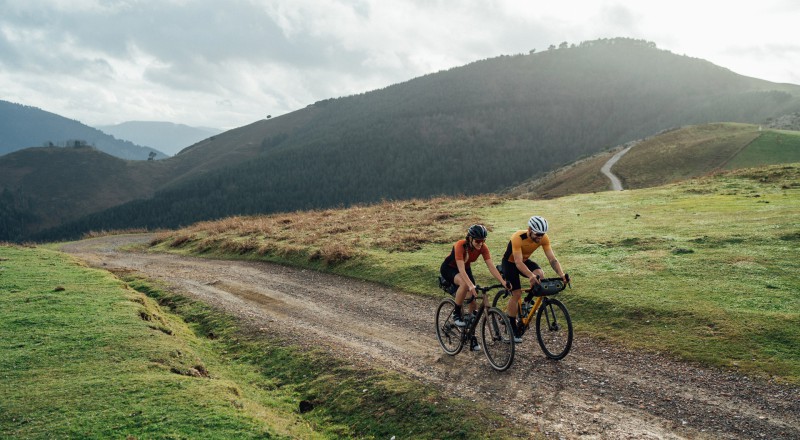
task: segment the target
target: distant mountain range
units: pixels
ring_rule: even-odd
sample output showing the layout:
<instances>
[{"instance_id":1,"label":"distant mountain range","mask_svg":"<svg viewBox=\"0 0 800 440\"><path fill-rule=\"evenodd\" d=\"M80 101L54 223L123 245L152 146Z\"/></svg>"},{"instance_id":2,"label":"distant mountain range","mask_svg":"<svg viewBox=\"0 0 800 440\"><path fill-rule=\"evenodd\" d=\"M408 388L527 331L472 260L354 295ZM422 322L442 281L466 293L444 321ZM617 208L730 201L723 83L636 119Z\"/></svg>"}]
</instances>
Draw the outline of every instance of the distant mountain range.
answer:
<instances>
[{"instance_id":1,"label":"distant mountain range","mask_svg":"<svg viewBox=\"0 0 800 440\"><path fill-rule=\"evenodd\" d=\"M97 126L96 128L119 139L124 139L140 145L151 147L170 155L176 154L181 150L193 144L222 132L222 130L204 127L196 127L168 122L150 121L130 121L115 125Z\"/></svg>"},{"instance_id":2,"label":"distant mountain range","mask_svg":"<svg viewBox=\"0 0 800 440\"><path fill-rule=\"evenodd\" d=\"M392 199L422 198L443 194L474 194L500 191L615 146L671 128L711 122L759 122L800 111L800 86L774 83L740 75L700 59L676 55L641 40L611 38L526 55L502 56L428 75L368 93L320 101L298 111L231 130L200 141L169 159L110 166L104 172L82 149L27 151L24 157L11 154L0 158L0 186L7 208L5 237L0 225L0 239L49 239L71 237L89 230L135 227L169 227L233 215L323 208ZM49 208L45 182L31 187L32 168L44 161L69 160L73 168L49 185L60 186L66 198L57 211ZM119 185L127 185L120 173L128 173L127 181L140 183L129 192L116 191L113 198L103 198L102 186L87 184L89 178L108 183L112 171ZM81 206L81 196L102 199L107 208ZM69 201L71 183L81 184ZM44 218L56 218L60 225L45 224Z\"/></svg>"},{"instance_id":3,"label":"distant mountain range","mask_svg":"<svg viewBox=\"0 0 800 440\"><path fill-rule=\"evenodd\" d=\"M131 160L146 160L150 158L150 153L154 153L153 159L161 159L167 156L163 153L153 148L140 146L126 140L122 140L76 121L33 107L0 100L0 155L31 147L55 146L59 147L88 145L98 150L119 158Z\"/></svg>"}]
</instances>

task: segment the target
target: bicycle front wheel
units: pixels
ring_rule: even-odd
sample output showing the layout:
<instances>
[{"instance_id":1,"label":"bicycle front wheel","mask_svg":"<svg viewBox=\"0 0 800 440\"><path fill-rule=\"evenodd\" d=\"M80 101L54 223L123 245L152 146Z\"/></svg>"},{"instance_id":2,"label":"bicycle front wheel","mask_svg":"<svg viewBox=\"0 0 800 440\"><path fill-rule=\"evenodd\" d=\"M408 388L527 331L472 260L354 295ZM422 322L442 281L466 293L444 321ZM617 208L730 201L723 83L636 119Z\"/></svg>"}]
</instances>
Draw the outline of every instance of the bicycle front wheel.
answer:
<instances>
[{"instance_id":1,"label":"bicycle front wheel","mask_svg":"<svg viewBox=\"0 0 800 440\"><path fill-rule=\"evenodd\" d=\"M537 312L536 321L536 330L538 342L545 355L549 358L555 360L559 360L565 357L568 353L571 347L573 338L573 326L568 312L566 308L560 301L548 298L544 300L541 306Z\"/></svg>"},{"instance_id":2,"label":"bicycle front wheel","mask_svg":"<svg viewBox=\"0 0 800 440\"><path fill-rule=\"evenodd\" d=\"M453 299L447 298L439 304L436 312L435 321L437 338L444 352L449 355L456 355L462 350L464 339L462 334L464 330L455 325L454 321L455 319L454 312L456 305Z\"/></svg>"},{"instance_id":3,"label":"bicycle front wheel","mask_svg":"<svg viewBox=\"0 0 800 440\"><path fill-rule=\"evenodd\" d=\"M502 311L506 311L509 302L513 297L510 292L504 289L500 289L495 295L492 302L492 307L496 307Z\"/></svg>"},{"instance_id":4,"label":"bicycle front wheel","mask_svg":"<svg viewBox=\"0 0 800 440\"><path fill-rule=\"evenodd\" d=\"M487 312L482 324L482 340L484 352L489 362L494 369L498 371L504 371L508 369L513 362L515 351L515 344L513 338L513 331L508 318L505 313L492 306Z\"/></svg>"}]
</instances>

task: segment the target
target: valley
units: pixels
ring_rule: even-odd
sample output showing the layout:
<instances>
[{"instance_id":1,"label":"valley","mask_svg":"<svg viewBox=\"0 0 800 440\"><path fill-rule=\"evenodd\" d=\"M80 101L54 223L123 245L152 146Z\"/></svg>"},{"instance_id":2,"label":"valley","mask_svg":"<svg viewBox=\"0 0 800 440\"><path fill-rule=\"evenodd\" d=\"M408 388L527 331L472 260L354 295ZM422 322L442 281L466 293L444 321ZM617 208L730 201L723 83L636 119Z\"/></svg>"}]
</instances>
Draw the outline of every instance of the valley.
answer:
<instances>
[{"instance_id":1,"label":"valley","mask_svg":"<svg viewBox=\"0 0 800 440\"><path fill-rule=\"evenodd\" d=\"M800 254L800 86L746 77L701 59L677 55L642 40L617 37L480 60L367 92L322 100L224 132L212 131L164 160L162 155L37 108L0 102L0 285L3 299L0 356L0 435L109 437L118 427L142 437L217 435L226 438L399 438L416 437L563 439L800 439ZM572 352L560 362L548 361L528 332L509 371L495 373L480 352L446 356L435 339L434 310L445 294L436 285L440 262L473 223L486 225L486 246L498 264L510 238L532 214L547 217L554 250L574 285L558 296L570 310L576 333ZM483 263L473 264L479 283L489 279ZM541 251L532 256L551 274ZM128 129L143 135L143 125L134 124Z\"/></svg>"}]
</instances>

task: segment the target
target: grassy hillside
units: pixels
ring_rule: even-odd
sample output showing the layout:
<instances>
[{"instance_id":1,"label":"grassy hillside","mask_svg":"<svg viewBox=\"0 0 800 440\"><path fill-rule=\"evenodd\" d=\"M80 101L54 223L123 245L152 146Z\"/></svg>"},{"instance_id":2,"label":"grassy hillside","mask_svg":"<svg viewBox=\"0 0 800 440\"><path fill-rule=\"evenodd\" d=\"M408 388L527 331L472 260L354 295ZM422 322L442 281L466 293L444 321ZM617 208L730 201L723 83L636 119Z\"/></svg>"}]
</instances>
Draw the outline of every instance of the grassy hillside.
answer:
<instances>
[{"instance_id":1,"label":"grassy hillside","mask_svg":"<svg viewBox=\"0 0 800 440\"><path fill-rule=\"evenodd\" d=\"M162 161L126 161L88 147L78 148L43 147L16 151L0 158L0 194L4 195L4 206L0 206L0 240L18 240L44 227L53 227L85 215L136 199L150 197L169 172L169 166ZM11 215L5 211L14 207L19 213ZM13 221L23 219L12 225Z\"/></svg>"},{"instance_id":2,"label":"grassy hillside","mask_svg":"<svg viewBox=\"0 0 800 440\"><path fill-rule=\"evenodd\" d=\"M657 49L653 43L628 39L594 41L533 54L496 57L428 75L363 94L320 101L290 114L258 122L207 139L170 158L163 183L150 199L132 201L29 238L47 240L75 236L88 230L175 227L199 221L236 215L285 212L444 195L491 193L536 177L613 146L677 126L722 121L757 123L800 110L800 86L776 84L743 76L707 62Z\"/></svg>"},{"instance_id":3,"label":"grassy hillside","mask_svg":"<svg viewBox=\"0 0 800 440\"><path fill-rule=\"evenodd\" d=\"M725 169L734 169L739 168L773 164L795 162L800 161L800 131L788 131L768 130L761 134L748 145L725 165Z\"/></svg>"},{"instance_id":4,"label":"grassy hillside","mask_svg":"<svg viewBox=\"0 0 800 440\"><path fill-rule=\"evenodd\" d=\"M579 337L591 335L641 349L665 351L682 358L800 384L800 303L796 294L800 289L800 221L800 163L720 174L649 189L576 195L550 200L529 200L490 198L466 198L386 203L347 210L326 210L258 217L237 217L161 234L155 243L157 249L228 258L261 259L306 266L385 283L406 290L428 295L439 295L435 282L439 264L470 223L483 222L491 231L487 245L498 260L512 231L522 228L530 214L544 215L551 222L551 238L562 265L574 278L574 288L562 297L571 310ZM479 265L475 270L479 280L489 281L488 272Z\"/></svg>"},{"instance_id":5,"label":"grassy hillside","mask_svg":"<svg viewBox=\"0 0 800 440\"><path fill-rule=\"evenodd\" d=\"M599 153L553 171L542 177L527 181L503 191L507 195L513 197L524 197L538 199L545 199L564 196L573 194L600 191L610 189L610 181L601 171L602 166L616 153L623 148L617 148L612 150Z\"/></svg>"},{"instance_id":6,"label":"grassy hillside","mask_svg":"<svg viewBox=\"0 0 800 440\"><path fill-rule=\"evenodd\" d=\"M354 371L352 366L333 361L318 353L298 352L285 341L258 337L229 317L213 311L208 307L169 293L145 281L122 273L125 283L106 272L84 268L64 254L45 249L0 245L0 358L0 438L207 438L212 439L287 438L387 438L396 433L406 433L415 438L431 438L444 431L463 438L466 432L479 438L510 438L510 430L505 421L477 404L439 395L428 387L381 370ZM300 400L336 401L337 405L317 405L314 411L301 414L298 410ZM394 411L399 407L410 411Z\"/></svg>"},{"instance_id":7,"label":"grassy hillside","mask_svg":"<svg viewBox=\"0 0 800 440\"><path fill-rule=\"evenodd\" d=\"M612 172L619 177L626 189L647 188L705 175L713 172L765 165L796 162L800 161L800 132L792 131L764 130L759 125L728 123L688 126L664 132L641 140L613 166ZM545 198L610 189L610 180L599 171L602 166L619 148L612 151L603 152L558 170L542 178L524 183L508 190L509 195L534 198Z\"/></svg>"}]
</instances>

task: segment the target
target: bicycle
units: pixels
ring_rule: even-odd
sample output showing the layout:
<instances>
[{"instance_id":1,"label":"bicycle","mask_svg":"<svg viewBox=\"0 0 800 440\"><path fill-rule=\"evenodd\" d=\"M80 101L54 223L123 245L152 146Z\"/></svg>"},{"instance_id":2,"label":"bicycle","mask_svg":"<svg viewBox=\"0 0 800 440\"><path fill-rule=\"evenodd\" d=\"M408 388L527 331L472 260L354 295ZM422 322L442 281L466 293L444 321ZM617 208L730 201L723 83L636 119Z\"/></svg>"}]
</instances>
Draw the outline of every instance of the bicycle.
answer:
<instances>
[{"instance_id":1,"label":"bicycle","mask_svg":"<svg viewBox=\"0 0 800 440\"><path fill-rule=\"evenodd\" d=\"M513 341L513 332L507 315L495 307L490 308L487 303L487 292L504 286L499 284L486 287L476 286L476 290L482 293L480 307L475 315L468 312L463 313L463 318L467 324L463 327L456 326L454 313L456 304L452 297L444 299L439 305L436 311L435 322L437 338L442 348L446 354L453 356L459 353L467 341L472 342L479 322L481 323L481 338L483 350L492 368L498 371L506 371L514 361L515 345ZM453 296L458 286L448 282L440 276L440 287L446 292ZM477 296L472 296L464 301L463 306L470 304Z\"/></svg>"},{"instance_id":2,"label":"bicycle","mask_svg":"<svg viewBox=\"0 0 800 440\"><path fill-rule=\"evenodd\" d=\"M528 330L535 313L536 319L536 334L539 345L544 353L549 359L558 360L563 359L570 351L573 339L573 325L567 309L562 302L552 297L565 289L570 283L566 283L560 278L546 278L540 280L540 284L536 285L531 289L525 290L527 294L524 301L521 296L518 305L518 329L520 336ZM496 294L491 307L506 310L508 302L512 297L510 291L503 289ZM498 269L502 272L502 267L498 264ZM535 302L530 302L535 297Z\"/></svg>"}]
</instances>

